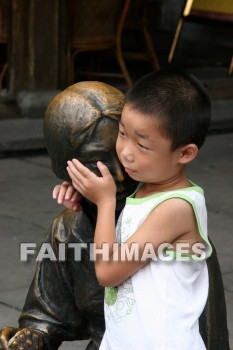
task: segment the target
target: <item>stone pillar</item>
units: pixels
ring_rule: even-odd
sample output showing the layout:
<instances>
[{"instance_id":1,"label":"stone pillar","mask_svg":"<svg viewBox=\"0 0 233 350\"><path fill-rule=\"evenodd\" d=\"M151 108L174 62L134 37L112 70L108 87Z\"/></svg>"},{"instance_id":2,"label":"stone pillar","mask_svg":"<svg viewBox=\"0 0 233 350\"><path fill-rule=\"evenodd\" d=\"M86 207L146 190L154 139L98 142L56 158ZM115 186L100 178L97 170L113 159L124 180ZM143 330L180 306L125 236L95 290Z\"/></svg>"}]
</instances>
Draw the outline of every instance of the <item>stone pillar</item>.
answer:
<instances>
[{"instance_id":1,"label":"stone pillar","mask_svg":"<svg viewBox=\"0 0 233 350\"><path fill-rule=\"evenodd\" d=\"M66 70L66 29L66 0L11 0L11 16L9 46L9 97L15 99L21 91L35 92L56 90L65 86Z\"/></svg>"}]
</instances>

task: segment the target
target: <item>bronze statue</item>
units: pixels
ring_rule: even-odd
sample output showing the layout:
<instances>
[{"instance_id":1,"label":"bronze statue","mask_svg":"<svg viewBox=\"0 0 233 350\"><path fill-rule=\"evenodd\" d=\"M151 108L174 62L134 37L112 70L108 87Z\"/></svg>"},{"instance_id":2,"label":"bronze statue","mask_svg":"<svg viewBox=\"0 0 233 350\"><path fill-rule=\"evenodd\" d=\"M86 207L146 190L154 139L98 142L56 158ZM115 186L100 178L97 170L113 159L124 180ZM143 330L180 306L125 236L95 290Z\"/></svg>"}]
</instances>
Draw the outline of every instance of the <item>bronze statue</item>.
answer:
<instances>
[{"instance_id":1,"label":"bronze statue","mask_svg":"<svg viewBox=\"0 0 233 350\"><path fill-rule=\"evenodd\" d=\"M39 262L20 317L18 329L7 327L2 330L1 337L3 349L27 350L32 349L54 350L58 348L63 341L90 339L87 350L98 350L104 330L104 318L103 305L104 289L98 283L95 276L94 264L91 260L90 245L93 241L96 218L96 207L83 197L82 202L82 211L76 212L65 210L54 221L48 233L46 242L50 243L58 261L52 261L45 259ZM51 158L53 171L61 179L69 181L66 167L68 159L77 158L93 171L97 173L96 163L99 159L107 164L117 184L118 194L117 218L124 204L125 197L133 191L136 185L123 170L117 158L115 151L115 142L118 130L118 123L123 105L124 97L120 91L106 84L97 82L82 82L73 85L54 98L49 105L46 112L44 127L44 131L48 152ZM208 302L200 320L200 330L207 348L213 350L229 350L228 336L225 301L222 280L215 249L213 254L208 260L210 287ZM66 243L66 257L65 261L59 261L59 243ZM75 249L70 249L70 244L83 244L80 259L76 259Z\"/></svg>"}]
</instances>

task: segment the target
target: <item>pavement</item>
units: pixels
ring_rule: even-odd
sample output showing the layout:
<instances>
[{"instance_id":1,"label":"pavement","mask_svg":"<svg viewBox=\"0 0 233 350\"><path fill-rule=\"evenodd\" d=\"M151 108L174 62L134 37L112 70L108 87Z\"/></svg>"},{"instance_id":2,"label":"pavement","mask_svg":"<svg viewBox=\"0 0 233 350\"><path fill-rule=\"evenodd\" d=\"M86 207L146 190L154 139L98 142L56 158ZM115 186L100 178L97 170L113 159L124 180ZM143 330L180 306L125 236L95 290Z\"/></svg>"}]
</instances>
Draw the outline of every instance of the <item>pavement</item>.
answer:
<instances>
[{"instance_id":1,"label":"pavement","mask_svg":"<svg viewBox=\"0 0 233 350\"><path fill-rule=\"evenodd\" d=\"M33 242L38 245L42 243L48 229L53 220L62 209L52 198L52 189L59 181L52 172L49 159L44 149L42 125L42 119L16 118L0 118L0 182L1 186L0 197L0 242L0 328L7 325L16 326L35 268L35 255L27 262L21 262L19 256L19 243L24 242ZM197 183L205 189L209 219L208 223L210 236L216 247L222 271L227 305L228 321L231 348L233 349L233 254L232 250L233 242L233 188L232 184L233 174L233 136L232 129L224 127L226 119L231 125L233 120L233 100L220 100L213 102L213 113L212 134L208 136L205 144L198 157L188 169L190 179ZM79 350L85 349L87 342L65 342L60 349L64 350L68 349Z\"/></svg>"}]
</instances>

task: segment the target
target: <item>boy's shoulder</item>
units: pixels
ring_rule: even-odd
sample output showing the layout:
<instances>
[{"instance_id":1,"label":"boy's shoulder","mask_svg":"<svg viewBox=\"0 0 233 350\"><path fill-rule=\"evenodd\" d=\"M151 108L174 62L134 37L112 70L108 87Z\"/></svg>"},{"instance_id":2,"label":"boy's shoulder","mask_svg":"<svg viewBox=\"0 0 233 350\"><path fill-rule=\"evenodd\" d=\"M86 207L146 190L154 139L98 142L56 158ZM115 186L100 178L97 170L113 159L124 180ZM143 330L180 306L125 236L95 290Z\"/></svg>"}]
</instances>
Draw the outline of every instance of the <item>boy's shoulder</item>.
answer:
<instances>
[{"instance_id":1,"label":"boy's shoulder","mask_svg":"<svg viewBox=\"0 0 233 350\"><path fill-rule=\"evenodd\" d=\"M202 188L192 183L192 186L175 190L169 191L162 193L158 201L158 206L162 205L168 210L181 215L182 214L189 213L193 215L193 211L196 211L196 207L201 208L205 207L205 201L204 192Z\"/></svg>"},{"instance_id":2,"label":"boy's shoulder","mask_svg":"<svg viewBox=\"0 0 233 350\"><path fill-rule=\"evenodd\" d=\"M188 201L183 198L174 196L175 197L169 197L161 202L156 208L159 211L161 207L164 208L165 212L166 210L168 214L171 213L175 215L179 215L191 213L193 212L193 208L189 201Z\"/></svg>"}]
</instances>

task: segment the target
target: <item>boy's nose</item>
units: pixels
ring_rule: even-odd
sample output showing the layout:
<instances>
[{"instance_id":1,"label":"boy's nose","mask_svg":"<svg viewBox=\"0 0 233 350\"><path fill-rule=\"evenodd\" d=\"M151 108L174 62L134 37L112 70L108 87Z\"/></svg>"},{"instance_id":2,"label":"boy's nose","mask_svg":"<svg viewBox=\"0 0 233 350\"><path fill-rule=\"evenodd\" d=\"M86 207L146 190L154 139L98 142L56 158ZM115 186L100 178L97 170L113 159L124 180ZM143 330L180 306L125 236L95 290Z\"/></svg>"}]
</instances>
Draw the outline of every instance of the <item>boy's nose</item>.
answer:
<instances>
[{"instance_id":1,"label":"boy's nose","mask_svg":"<svg viewBox=\"0 0 233 350\"><path fill-rule=\"evenodd\" d=\"M121 153L121 155L122 159L126 161L127 162L133 162L134 158L132 152L131 154L130 149L126 148L124 148Z\"/></svg>"}]
</instances>

